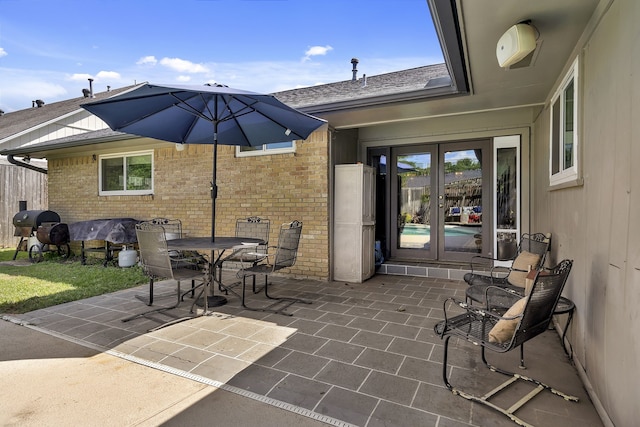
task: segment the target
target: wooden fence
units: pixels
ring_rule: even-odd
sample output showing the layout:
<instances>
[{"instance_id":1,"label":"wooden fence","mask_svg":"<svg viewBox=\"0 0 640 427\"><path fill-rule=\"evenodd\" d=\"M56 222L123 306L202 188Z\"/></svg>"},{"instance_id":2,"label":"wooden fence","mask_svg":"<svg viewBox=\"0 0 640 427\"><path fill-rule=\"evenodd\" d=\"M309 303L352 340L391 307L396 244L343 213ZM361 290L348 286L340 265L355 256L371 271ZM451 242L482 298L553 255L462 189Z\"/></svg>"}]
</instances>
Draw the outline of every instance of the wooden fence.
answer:
<instances>
[{"instance_id":1,"label":"wooden fence","mask_svg":"<svg viewBox=\"0 0 640 427\"><path fill-rule=\"evenodd\" d=\"M15 229L13 225L13 217L19 210L20 206L19 201L27 201L27 210L46 210L48 205L47 176L48 175L10 164L6 159L2 158L0 161L0 247L16 247L20 238L14 237Z\"/></svg>"}]
</instances>

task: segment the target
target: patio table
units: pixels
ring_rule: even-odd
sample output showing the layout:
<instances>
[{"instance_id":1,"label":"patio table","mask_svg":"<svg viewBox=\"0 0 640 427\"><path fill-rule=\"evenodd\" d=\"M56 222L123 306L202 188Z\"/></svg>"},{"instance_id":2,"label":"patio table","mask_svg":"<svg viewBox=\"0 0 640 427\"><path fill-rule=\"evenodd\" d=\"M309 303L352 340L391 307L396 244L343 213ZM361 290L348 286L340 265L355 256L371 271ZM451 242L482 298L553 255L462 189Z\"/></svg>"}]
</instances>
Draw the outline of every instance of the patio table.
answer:
<instances>
[{"instance_id":1,"label":"patio table","mask_svg":"<svg viewBox=\"0 0 640 427\"><path fill-rule=\"evenodd\" d=\"M245 246L249 247L258 245L264 243L262 239L241 237L226 237L216 237L214 242L210 237L192 237L167 240L167 247L169 250L184 251L206 251L210 252L209 267L205 273L204 312L206 315L209 307L221 306L227 303L227 299L221 295L213 295L213 288L212 284L216 283L223 288L221 281L216 278L215 271L220 265L220 261L225 251L229 249L233 249L239 246Z\"/></svg>"}]
</instances>

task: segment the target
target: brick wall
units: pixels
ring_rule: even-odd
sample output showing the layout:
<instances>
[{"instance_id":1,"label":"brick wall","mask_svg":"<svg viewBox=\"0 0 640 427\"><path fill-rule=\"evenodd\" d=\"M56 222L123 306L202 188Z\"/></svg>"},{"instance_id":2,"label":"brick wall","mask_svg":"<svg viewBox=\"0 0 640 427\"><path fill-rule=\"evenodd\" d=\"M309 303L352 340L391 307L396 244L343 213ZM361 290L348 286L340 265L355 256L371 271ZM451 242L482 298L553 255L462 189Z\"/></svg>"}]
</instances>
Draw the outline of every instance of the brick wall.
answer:
<instances>
[{"instance_id":1,"label":"brick wall","mask_svg":"<svg viewBox=\"0 0 640 427\"><path fill-rule=\"evenodd\" d=\"M276 244L280 224L296 219L303 222L303 232L297 264L289 272L297 277L329 278L328 200L328 133L319 131L310 136L305 142L298 142L296 153L236 158L234 146L218 146L218 193L216 212L216 235L234 235L236 218L255 215L271 219L270 244ZM157 217L176 218L182 220L184 233L189 236L208 236L211 229L211 213L210 182L212 178L212 147L208 145L187 145L181 153L171 147L154 149L154 194L150 196L98 196L98 160L94 161L91 155L49 160L49 208L59 213L63 222L70 223L89 219L127 217L146 219Z\"/></svg>"}]
</instances>

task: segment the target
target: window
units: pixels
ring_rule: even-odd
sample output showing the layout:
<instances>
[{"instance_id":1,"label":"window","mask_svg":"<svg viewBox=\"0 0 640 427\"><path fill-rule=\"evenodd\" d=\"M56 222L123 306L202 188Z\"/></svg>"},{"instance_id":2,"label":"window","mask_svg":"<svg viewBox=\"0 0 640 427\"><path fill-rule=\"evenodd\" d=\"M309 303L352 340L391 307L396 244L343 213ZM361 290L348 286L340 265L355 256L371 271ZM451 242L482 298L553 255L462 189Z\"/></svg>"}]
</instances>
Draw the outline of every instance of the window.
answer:
<instances>
[{"instance_id":1,"label":"window","mask_svg":"<svg viewBox=\"0 0 640 427\"><path fill-rule=\"evenodd\" d=\"M296 146L294 141L288 141L284 142L279 142L275 143L265 144L261 146L252 147L242 146L236 147L236 157L241 157L263 155L267 155L287 153L295 153Z\"/></svg>"},{"instance_id":2,"label":"window","mask_svg":"<svg viewBox=\"0 0 640 427\"><path fill-rule=\"evenodd\" d=\"M99 185L99 195L144 195L153 193L153 151L149 152L140 152L124 154L108 155L100 156L99 169L100 182Z\"/></svg>"},{"instance_id":3,"label":"window","mask_svg":"<svg viewBox=\"0 0 640 427\"><path fill-rule=\"evenodd\" d=\"M578 176L578 131L579 127L578 118L578 61L577 58L571 69L554 95L551 101L550 150L550 186L576 180Z\"/></svg>"}]
</instances>

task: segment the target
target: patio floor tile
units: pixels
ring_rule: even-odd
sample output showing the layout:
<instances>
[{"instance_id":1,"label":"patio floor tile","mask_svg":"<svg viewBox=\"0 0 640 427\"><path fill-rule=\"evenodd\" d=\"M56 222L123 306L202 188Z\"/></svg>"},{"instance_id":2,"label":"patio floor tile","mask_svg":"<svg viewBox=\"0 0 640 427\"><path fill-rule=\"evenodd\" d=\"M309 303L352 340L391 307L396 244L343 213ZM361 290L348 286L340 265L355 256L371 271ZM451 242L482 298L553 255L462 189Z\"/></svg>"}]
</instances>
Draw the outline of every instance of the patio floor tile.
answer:
<instances>
[{"instance_id":1,"label":"patio floor tile","mask_svg":"<svg viewBox=\"0 0 640 427\"><path fill-rule=\"evenodd\" d=\"M351 340L359 331L358 329L354 328L335 325L327 325L314 335L316 336L321 337L347 342Z\"/></svg>"},{"instance_id":2,"label":"patio floor tile","mask_svg":"<svg viewBox=\"0 0 640 427\"><path fill-rule=\"evenodd\" d=\"M316 375L315 379L331 384L353 390L357 390L370 373L371 371L368 369L336 361L331 361Z\"/></svg>"},{"instance_id":3,"label":"patio floor tile","mask_svg":"<svg viewBox=\"0 0 640 427\"><path fill-rule=\"evenodd\" d=\"M354 363L357 365L390 373L395 373L399 368L404 358L404 356L387 352L374 349L365 349L363 352Z\"/></svg>"},{"instance_id":4,"label":"patio floor tile","mask_svg":"<svg viewBox=\"0 0 640 427\"><path fill-rule=\"evenodd\" d=\"M122 322L123 318L151 309L134 296L148 294L148 283L135 288L23 314L20 318L44 331L92 346L112 350L114 354L189 378L203 378L218 382L237 392L250 392L283 405L288 404L337 420L333 425L414 427L419 426L457 427L512 426L513 422L495 411L452 394L444 385L442 378L443 341L433 332L433 325L442 318L442 303L448 296L464 296L465 284L457 280L377 275L361 284L293 279L275 275L270 285L273 295L303 295L313 301L311 305L294 304L287 310L291 316L244 310L235 296L229 294L227 304L213 309L208 315L194 318L189 312L192 300L188 297L177 309ZM580 403L568 402L544 391L518 413L528 423L550 427L603 426L576 372L563 351L556 331L548 331L525 345L526 374L579 396ZM479 356L479 347L452 338L449 353L449 371L451 383L482 395L505 379L485 368ZM486 356L498 366L517 367L519 355L514 351L503 355L490 353ZM188 319L153 332L147 331L174 318L166 315L184 316ZM174 284L170 281L156 282L156 292L173 294ZM263 294L250 295L251 303L258 306L265 303ZM518 385L515 391L527 390L525 385Z\"/></svg>"},{"instance_id":5,"label":"patio floor tile","mask_svg":"<svg viewBox=\"0 0 640 427\"><path fill-rule=\"evenodd\" d=\"M324 396L322 400L315 410L317 412L337 419L342 420L357 426L362 426L366 425L368 419L368 415L374 410L377 403L377 399L361 394L340 388L334 387Z\"/></svg>"},{"instance_id":6,"label":"patio floor tile","mask_svg":"<svg viewBox=\"0 0 640 427\"><path fill-rule=\"evenodd\" d=\"M366 347L339 341L330 340L323 346L315 352L316 355L325 357L339 361L350 363L354 362L362 353Z\"/></svg>"},{"instance_id":7,"label":"patio floor tile","mask_svg":"<svg viewBox=\"0 0 640 427\"><path fill-rule=\"evenodd\" d=\"M311 410L313 410L322 398L329 390L331 386L320 382L308 379L295 375L289 374L281 381L269 392L267 396L285 402Z\"/></svg>"},{"instance_id":8,"label":"patio floor tile","mask_svg":"<svg viewBox=\"0 0 640 427\"><path fill-rule=\"evenodd\" d=\"M422 411L402 405L391 402L381 401L371 415L371 419L367 425L369 427L385 427L394 425L417 426L443 426L442 421L438 422L438 416L434 414Z\"/></svg>"},{"instance_id":9,"label":"patio floor tile","mask_svg":"<svg viewBox=\"0 0 640 427\"><path fill-rule=\"evenodd\" d=\"M393 336L384 335L367 331L360 331L352 338L351 343L383 350L387 348L393 339Z\"/></svg>"},{"instance_id":10,"label":"patio floor tile","mask_svg":"<svg viewBox=\"0 0 640 427\"><path fill-rule=\"evenodd\" d=\"M249 366L229 380L228 384L242 389L263 395L267 395L269 392L277 384L288 374L282 371L254 364Z\"/></svg>"},{"instance_id":11,"label":"patio floor tile","mask_svg":"<svg viewBox=\"0 0 640 427\"><path fill-rule=\"evenodd\" d=\"M308 353L313 353L325 344L328 340L328 339L312 336L306 334L296 333L287 341L283 345L283 347Z\"/></svg>"},{"instance_id":12,"label":"patio floor tile","mask_svg":"<svg viewBox=\"0 0 640 427\"><path fill-rule=\"evenodd\" d=\"M418 381L412 379L404 378L382 372L373 371L362 386L359 391L386 400L408 406L410 405L420 384Z\"/></svg>"},{"instance_id":13,"label":"patio floor tile","mask_svg":"<svg viewBox=\"0 0 640 427\"><path fill-rule=\"evenodd\" d=\"M206 363L202 363L198 365L190 371L192 373L224 383L225 383L248 367L251 363L220 355L215 355L211 358L207 359Z\"/></svg>"},{"instance_id":14,"label":"patio floor tile","mask_svg":"<svg viewBox=\"0 0 640 427\"><path fill-rule=\"evenodd\" d=\"M275 368L309 378L313 378L317 374L328 364L329 359L304 353L294 351L273 366Z\"/></svg>"}]
</instances>

